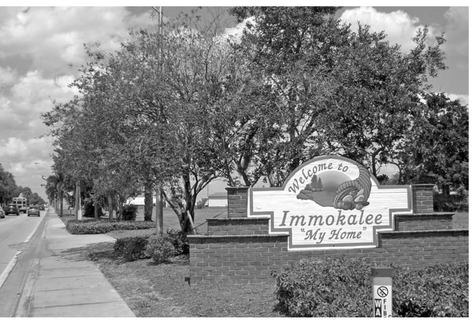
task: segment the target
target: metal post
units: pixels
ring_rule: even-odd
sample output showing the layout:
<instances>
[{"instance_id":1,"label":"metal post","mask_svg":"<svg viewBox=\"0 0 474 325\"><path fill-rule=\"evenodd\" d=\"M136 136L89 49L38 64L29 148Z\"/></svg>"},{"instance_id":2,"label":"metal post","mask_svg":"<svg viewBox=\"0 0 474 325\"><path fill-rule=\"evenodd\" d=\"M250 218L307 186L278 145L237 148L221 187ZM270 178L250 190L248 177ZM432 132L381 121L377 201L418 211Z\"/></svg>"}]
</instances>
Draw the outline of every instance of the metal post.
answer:
<instances>
[{"instance_id":1,"label":"metal post","mask_svg":"<svg viewBox=\"0 0 474 325\"><path fill-rule=\"evenodd\" d=\"M80 181L77 181L76 184L76 196L75 203L76 216L76 220L82 220L82 216L81 201L81 192Z\"/></svg>"},{"instance_id":2,"label":"metal post","mask_svg":"<svg viewBox=\"0 0 474 325\"><path fill-rule=\"evenodd\" d=\"M373 286L373 317L378 317L385 318L392 317L392 275L393 271L392 268L372 268Z\"/></svg>"}]
</instances>

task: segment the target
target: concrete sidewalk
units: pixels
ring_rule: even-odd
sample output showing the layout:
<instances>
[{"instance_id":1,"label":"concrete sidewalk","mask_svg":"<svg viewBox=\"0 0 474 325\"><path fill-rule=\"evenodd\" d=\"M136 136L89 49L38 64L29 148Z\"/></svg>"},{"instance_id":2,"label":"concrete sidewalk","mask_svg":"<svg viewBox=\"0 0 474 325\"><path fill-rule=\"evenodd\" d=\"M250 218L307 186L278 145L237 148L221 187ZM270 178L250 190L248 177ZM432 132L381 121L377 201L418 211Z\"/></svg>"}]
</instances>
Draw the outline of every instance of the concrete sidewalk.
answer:
<instances>
[{"instance_id":1,"label":"concrete sidewalk","mask_svg":"<svg viewBox=\"0 0 474 325\"><path fill-rule=\"evenodd\" d=\"M36 235L41 235L40 241L44 248L40 257L36 258L26 281L25 287L23 291L16 317L136 317L131 310L101 272L96 264L86 260L68 250L102 242L115 242L114 238L105 234L89 235L72 235L67 232L63 223L51 207L46 215L44 230L40 227Z\"/></svg>"}]
</instances>

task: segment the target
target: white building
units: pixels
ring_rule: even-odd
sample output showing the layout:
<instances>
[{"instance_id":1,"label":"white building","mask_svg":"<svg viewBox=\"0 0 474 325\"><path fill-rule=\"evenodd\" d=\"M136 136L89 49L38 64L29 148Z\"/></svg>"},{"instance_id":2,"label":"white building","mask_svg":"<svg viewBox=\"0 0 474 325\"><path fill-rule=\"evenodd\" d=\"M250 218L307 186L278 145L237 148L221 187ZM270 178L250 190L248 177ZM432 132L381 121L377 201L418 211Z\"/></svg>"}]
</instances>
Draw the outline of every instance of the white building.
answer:
<instances>
[{"instance_id":1,"label":"white building","mask_svg":"<svg viewBox=\"0 0 474 325\"><path fill-rule=\"evenodd\" d=\"M227 198L227 192L215 192L217 193L210 194L208 198L208 206L211 207L225 207L228 205Z\"/></svg>"}]
</instances>

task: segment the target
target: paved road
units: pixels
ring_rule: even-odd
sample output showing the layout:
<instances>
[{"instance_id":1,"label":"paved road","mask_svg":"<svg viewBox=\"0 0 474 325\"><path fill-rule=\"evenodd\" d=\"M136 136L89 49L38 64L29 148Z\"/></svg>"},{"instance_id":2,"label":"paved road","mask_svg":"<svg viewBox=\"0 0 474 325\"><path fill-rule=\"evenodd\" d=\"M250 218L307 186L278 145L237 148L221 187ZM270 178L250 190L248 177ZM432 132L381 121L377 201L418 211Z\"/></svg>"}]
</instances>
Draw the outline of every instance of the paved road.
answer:
<instances>
[{"instance_id":1,"label":"paved road","mask_svg":"<svg viewBox=\"0 0 474 325\"><path fill-rule=\"evenodd\" d=\"M25 213L18 216L14 215L7 215L4 219L0 219L0 275L3 273L12 260L25 246L25 242L29 241L33 233L37 228L47 211L41 211L41 217L32 216L28 217ZM0 277L0 288L2 278Z\"/></svg>"},{"instance_id":2,"label":"paved road","mask_svg":"<svg viewBox=\"0 0 474 325\"><path fill-rule=\"evenodd\" d=\"M114 238L105 234L89 235L71 235L53 209L49 209L45 215L41 217L37 229L30 239L17 246L21 248L14 267L0 288L0 317L135 317L135 315L105 277L96 264L84 258L76 249L90 245L115 242Z\"/></svg>"},{"instance_id":3,"label":"paved road","mask_svg":"<svg viewBox=\"0 0 474 325\"><path fill-rule=\"evenodd\" d=\"M42 222L43 224L46 211L41 211L40 217L32 216L28 217L26 214L14 215L8 215L4 219L0 219L0 317L10 316L17 306L27 275L32 263L33 259L28 257L35 253L39 246L40 242L33 235L39 227ZM34 249L27 249L32 246ZM15 268L15 272L10 272Z\"/></svg>"}]
</instances>

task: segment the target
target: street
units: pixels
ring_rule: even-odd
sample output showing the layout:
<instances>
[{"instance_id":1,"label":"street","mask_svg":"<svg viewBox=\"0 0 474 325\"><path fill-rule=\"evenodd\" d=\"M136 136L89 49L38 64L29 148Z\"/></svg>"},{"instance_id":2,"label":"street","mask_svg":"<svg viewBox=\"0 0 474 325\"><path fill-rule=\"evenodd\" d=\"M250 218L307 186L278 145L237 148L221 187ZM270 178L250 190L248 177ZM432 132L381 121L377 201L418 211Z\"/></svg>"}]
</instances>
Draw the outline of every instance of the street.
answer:
<instances>
[{"instance_id":1,"label":"street","mask_svg":"<svg viewBox=\"0 0 474 325\"><path fill-rule=\"evenodd\" d=\"M29 217L25 214L15 215L8 215L4 219L0 219L0 317L7 317L12 315L16 308L27 276L34 260L34 255L40 245L39 244L38 236L32 236L43 221L47 211L40 211L40 217L34 216ZM32 246L35 249L27 249Z\"/></svg>"}]
</instances>

